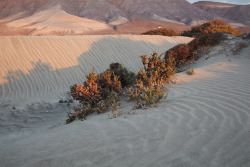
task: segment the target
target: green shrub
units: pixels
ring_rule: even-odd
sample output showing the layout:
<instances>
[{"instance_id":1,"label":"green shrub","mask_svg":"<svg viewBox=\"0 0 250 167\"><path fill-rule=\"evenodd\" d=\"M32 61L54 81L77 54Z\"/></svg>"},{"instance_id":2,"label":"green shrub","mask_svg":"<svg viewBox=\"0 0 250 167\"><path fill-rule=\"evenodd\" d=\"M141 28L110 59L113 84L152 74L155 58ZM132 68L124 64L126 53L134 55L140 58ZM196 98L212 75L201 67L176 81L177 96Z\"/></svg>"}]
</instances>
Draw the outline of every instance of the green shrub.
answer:
<instances>
[{"instance_id":1,"label":"green shrub","mask_svg":"<svg viewBox=\"0 0 250 167\"><path fill-rule=\"evenodd\" d=\"M228 25L224 22L220 20L213 20L208 22L207 22L201 25L195 26L190 29L192 30L185 31L181 33L182 36L195 37L196 37L207 34L214 33L225 33L233 35L241 35L242 33L241 31L236 29L229 25Z\"/></svg>"},{"instance_id":2,"label":"green shrub","mask_svg":"<svg viewBox=\"0 0 250 167\"><path fill-rule=\"evenodd\" d=\"M131 72L128 71L122 64L118 63L112 63L109 68L111 72L113 72L117 77L118 75L120 82L121 80L121 84L122 88L127 87L133 84L135 79L135 73Z\"/></svg>"},{"instance_id":3,"label":"green shrub","mask_svg":"<svg viewBox=\"0 0 250 167\"><path fill-rule=\"evenodd\" d=\"M170 30L163 28L158 28L160 29L151 30L143 33L140 35L155 35L170 36L178 36L180 35L176 32L172 30Z\"/></svg>"}]
</instances>

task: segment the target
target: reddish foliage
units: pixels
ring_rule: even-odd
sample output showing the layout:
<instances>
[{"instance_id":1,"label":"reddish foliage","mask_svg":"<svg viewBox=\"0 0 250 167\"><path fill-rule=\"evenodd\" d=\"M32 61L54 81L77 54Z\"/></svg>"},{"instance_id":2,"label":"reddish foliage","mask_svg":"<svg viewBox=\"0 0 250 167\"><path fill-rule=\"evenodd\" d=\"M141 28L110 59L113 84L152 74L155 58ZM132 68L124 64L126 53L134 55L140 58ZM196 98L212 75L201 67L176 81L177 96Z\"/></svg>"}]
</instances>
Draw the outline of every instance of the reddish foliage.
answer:
<instances>
[{"instance_id":1,"label":"reddish foliage","mask_svg":"<svg viewBox=\"0 0 250 167\"><path fill-rule=\"evenodd\" d=\"M165 57L165 58L169 58L167 57L171 56L175 59L177 68L178 68L185 63L191 62L197 59L197 54L199 50L205 47L209 47L217 44L222 40L224 39L224 35L220 33L216 33L212 34L208 34L198 37L190 42L189 44L181 44L174 47L166 52Z\"/></svg>"},{"instance_id":2,"label":"reddish foliage","mask_svg":"<svg viewBox=\"0 0 250 167\"><path fill-rule=\"evenodd\" d=\"M178 36L180 35L176 32L172 30L169 30L164 28L160 28L158 29L152 30L142 33L142 35L155 35L170 36Z\"/></svg>"},{"instance_id":3,"label":"reddish foliage","mask_svg":"<svg viewBox=\"0 0 250 167\"><path fill-rule=\"evenodd\" d=\"M218 20L213 20L208 22L207 22L201 25L195 26L190 29L192 30L182 32L182 36L196 37L207 34L214 33L227 33L233 35L241 35L242 33L241 31L236 29L231 26L226 24L224 21Z\"/></svg>"}]
</instances>

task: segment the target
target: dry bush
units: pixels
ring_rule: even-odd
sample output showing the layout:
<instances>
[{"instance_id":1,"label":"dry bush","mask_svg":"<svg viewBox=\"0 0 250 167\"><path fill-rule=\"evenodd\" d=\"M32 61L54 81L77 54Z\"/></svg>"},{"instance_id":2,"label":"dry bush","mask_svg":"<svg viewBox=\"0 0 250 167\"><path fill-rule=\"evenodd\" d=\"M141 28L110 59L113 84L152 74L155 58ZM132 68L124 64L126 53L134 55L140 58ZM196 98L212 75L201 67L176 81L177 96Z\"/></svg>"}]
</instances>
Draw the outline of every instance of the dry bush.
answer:
<instances>
[{"instance_id":1,"label":"dry bush","mask_svg":"<svg viewBox=\"0 0 250 167\"><path fill-rule=\"evenodd\" d=\"M166 88L164 82L167 79L173 75L174 75L175 71L175 61L171 56L170 58L166 60L161 58L163 54L159 55L155 52L150 56L152 57L145 56L147 55L141 56L141 57L144 68L140 70L137 76L136 84L135 84L134 88L129 88L130 94L130 100L134 100L136 104L136 108L142 108L143 106L150 105L150 106L157 103L164 97ZM145 104L142 102L145 101Z\"/></svg>"},{"instance_id":2,"label":"dry bush","mask_svg":"<svg viewBox=\"0 0 250 167\"><path fill-rule=\"evenodd\" d=\"M221 33L214 33L212 34L208 34L200 36L197 38L193 40L188 44L190 49L190 50L195 51L193 50L197 50L202 47L207 47L214 46L220 43L221 40L225 39L225 36Z\"/></svg>"},{"instance_id":3,"label":"dry bush","mask_svg":"<svg viewBox=\"0 0 250 167\"><path fill-rule=\"evenodd\" d=\"M119 97L118 93L120 92L121 88L121 83L118 78L115 74L111 74L110 70L108 70L101 75L97 76L94 71L94 69L93 69L86 78L86 80L83 85L80 85L76 84L72 86L71 85L70 92L73 98L74 99L79 101L81 105L77 107L76 105L74 108L74 112L72 113L68 113L68 118L65 123L69 123L73 121L77 118L81 120L85 119L88 114L95 112L99 113L103 113L107 111L111 105L118 102L119 101Z\"/></svg>"},{"instance_id":4,"label":"dry bush","mask_svg":"<svg viewBox=\"0 0 250 167\"><path fill-rule=\"evenodd\" d=\"M76 84L72 86L71 86L70 90L71 96L72 94L73 99L80 101L81 104L87 103L91 105L92 106L94 105L102 99L100 92L101 92L101 87L98 85L97 80L98 78L95 73L93 69L86 78L86 83L85 81L83 85L79 84Z\"/></svg>"},{"instance_id":5,"label":"dry bush","mask_svg":"<svg viewBox=\"0 0 250 167\"><path fill-rule=\"evenodd\" d=\"M215 33L225 33L233 35L241 35L242 33L241 31L236 29L231 26L226 24L224 21L218 20L214 20L207 22L201 25L195 26L190 29L192 30L182 32L181 36L196 37L206 34Z\"/></svg>"},{"instance_id":6,"label":"dry bush","mask_svg":"<svg viewBox=\"0 0 250 167\"><path fill-rule=\"evenodd\" d=\"M76 84L72 86L70 90L72 97L80 102L80 106L74 106L74 112L68 113L68 118L66 121L67 124L77 119L83 120L86 119L87 115L94 112L98 113L103 113L110 109L109 107L117 108L119 105L120 96L120 92L126 89L127 86L134 84L129 90L130 94L130 99L135 101L136 105L134 106L137 108L145 108L149 105L150 106L159 102L162 98L166 97L165 92L166 87L165 86L164 81L173 75L174 75L176 69L175 66L175 62L174 58L170 57L167 59L163 59L161 58L163 54L159 55L155 51L149 58L145 55L141 57L144 68L139 71L137 77L132 73L127 71L121 64L117 63L112 63L109 69L97 76L93 69L86 78L86 80L83 85ZM119 112L112 116L115 118L120 116L122 112L118 111ZM136 83L132 82L136 79Z\"/></svg>"},{"instance_id":7,"label":"dry bush","mask_svg":"<svg viewBox=\"0 0 250 167\"><path fill-rule=\"evenodd\" d=\"M195 75L195 72L193 68L192 70L188 70L187 73L187 75Z\"/></svg>"},{"instance_id":8,"label":"dry bush","mask_svg":"<svg viewBox=\"0 0 250 167\"><path fill-rule=\"evenodd\" d=\"M155 52L150 56L152 57L149 57L146 55L141 56L142 64L143 62L144 69L141 69L137 76L137 78L143 81L145 85L148 85L147 81L152 75L154 76L156 80L163 79L167 79L173 75L174 75L175 71L175 64L176 66L175 60L174 58L170 56L168 59L162 59L163 53L160 55L159 55Z\"/></svg>"},{"instance_id":9,"label":"dry bush","mask_svg":"<svg viewBox=\"0 0 250 167\"><path fill-rule=\"evenodd\" d=\"M160 29L151 30L143 33L140 35L155 35L170 36L178 36L180 35L176 32L172 30L170 30L163 28L158 28Z\"/></svg>"},{"instance_id":10,"label":"dry bush","mask_svg":"<svg viewBox=\"0 0 250 167\"><path fill-rule=\"evenodd\" d=\"M179 45L178 45L169 50L165 53L165 58L171 57L173 57L174 58L176 62L176 66L178 67L184 63L189 56L190 54L190 49L188 45L186 44L181 44ZM166 56L167 54L167 57Z\"/></svg>"},{"instance_id":11,"label":"dry bush","mask_svg":"<svg viewBox=\"0 0 250 167\"><path fill-rule=\"evenodd\" d=\"M135 76L136 78L135 73L131 72L128 71L122 64L118 63L112 63L109 68L111 72L113 72L117 77L118 75L120 82L121 80L121 84L122 88L128 87L129 86L133 84L134 84Z\"/></svg>"},{"instance_id":12,"label":"dry bush","mask_svg":"<svg viewBox=\"0 0 250 167\"><path fill-rule=\"evenodd\" d=\"M198 59L198 54L202 49L219 44L220 42L221 41L225 39L225 36L221 33L215 33L213 34L208 34L198 37L187 44L181 44L174 47L170 49L166 52L165 57L167 59L169 59L169 57L173 57L175 59L177 68L180 68L182 65L191 63Z\"/></svg>"}]
</instances>

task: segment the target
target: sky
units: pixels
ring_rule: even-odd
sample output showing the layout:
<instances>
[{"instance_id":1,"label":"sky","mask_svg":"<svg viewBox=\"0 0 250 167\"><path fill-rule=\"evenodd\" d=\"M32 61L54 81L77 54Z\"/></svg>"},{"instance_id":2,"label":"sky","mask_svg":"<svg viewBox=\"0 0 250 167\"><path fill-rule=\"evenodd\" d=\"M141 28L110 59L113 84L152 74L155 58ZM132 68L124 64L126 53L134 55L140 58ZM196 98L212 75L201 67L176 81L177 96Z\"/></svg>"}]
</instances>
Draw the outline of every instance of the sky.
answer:
<instances>
[{"instance_id":1,"label":"sky","mask_svg":"<svg viewBox=\"0 0 250 167\"><path fill-rule=\"evenodd\" d=\"M188 2L193 3L199 1L210 1L221 2L225 3L240 4L250 4L250 0L187 0Z\"/></svg>"}]
</instances>

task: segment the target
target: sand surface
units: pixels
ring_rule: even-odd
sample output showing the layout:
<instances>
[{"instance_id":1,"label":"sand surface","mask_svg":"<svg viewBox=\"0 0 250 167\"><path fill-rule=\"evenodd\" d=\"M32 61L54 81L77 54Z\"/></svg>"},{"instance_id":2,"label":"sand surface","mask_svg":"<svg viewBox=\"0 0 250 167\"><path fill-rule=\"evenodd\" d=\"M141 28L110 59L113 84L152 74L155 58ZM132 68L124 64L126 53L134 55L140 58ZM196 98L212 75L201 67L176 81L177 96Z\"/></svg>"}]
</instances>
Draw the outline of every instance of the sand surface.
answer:
<instances>
[{"instance_id":1,"label":"sand surface","mask_svg":"<svg viewBox=\"0 0 250 167\"><path fill-rule=\"evenodd\" d=\"M39 11L30 16L12 20L14 16L13 16L2 19L1 22L8 22L5 24L6 28L2 31L7 30L7 33L12 31L17 32L21 30L23 31L23 35L32 36L61 35L59 36L68 35L76 35L96 31L109 30L113 28L105 23L76 16L68 14L67 12L63 11L59 5L51 7L46 10ZM2 35L6 35L4 32L1 32Z\"/></svg>"},{"instance_id":2,"label":"sand surface","mask_svg":"<svg viewBox=\"0 0 250 167\"><path fill-rule=\"evenodd\" d=\"M177 74L172 78L173 84L167 86L168 97L160 102L159 106L144 110L137 110L137 115L124 114L119 118L110 120L107 113L99 115L90 115L86 121L77 121L65 126L66 114L74 105L58 104L58 100L69 98L67 92L71 84L84 81L83 77L94 65L97 72L101 72L107 68L110 63L118 61L122 63L132 71L137 72L142 66L139 55L150 54L154 50L158 52L163 52L178 43L189 42L190 38L175 37L131 36L75 36L73 37L1 37L0 42L1 83L0 92L0 163L2 167L26 166L61 166L81 166L85 167L92 166L122 167L129 166L140 167L153 166L190 166L194 167L209 166L228 166L233 167L237 166L246 167L250 166L250 88L250 55L249 41L242 41L248 46L236 52L236 46L243 40L236 38L225 41L219 46L213 48L189 69L195 68L195 76L188 76L185 72ZM123 102L120 107L125 111L131 109L132 103Z\"/></svg>"}]
</instances>

